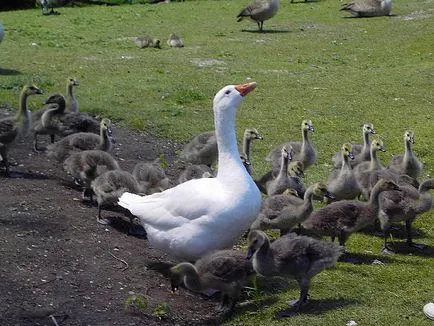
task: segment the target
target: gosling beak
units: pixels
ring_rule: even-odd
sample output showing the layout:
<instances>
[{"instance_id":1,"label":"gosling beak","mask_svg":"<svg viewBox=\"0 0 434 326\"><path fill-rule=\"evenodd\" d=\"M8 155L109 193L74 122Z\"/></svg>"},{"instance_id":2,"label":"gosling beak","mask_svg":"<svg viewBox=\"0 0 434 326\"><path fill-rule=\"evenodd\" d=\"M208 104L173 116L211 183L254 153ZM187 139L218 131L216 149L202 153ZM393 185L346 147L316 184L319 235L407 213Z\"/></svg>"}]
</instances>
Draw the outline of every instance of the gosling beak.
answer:
<instances>
[{"instance_id":1,"label":"gosling beak","mask_svg":"<svg viewBox=\"0 0 434 326\"><path fill-rule=\"evenodd\" d=\"M355 158L354 154L353 153L349 153L348 156L348 157L350 160L354 160Z\"/></svg>"},{"instance_id":2,"label":"gosling beak","mask_svg":"<svg viewBox=\"0 0 434 326\"><path fill-rule=\"evenodd\" d=\"M247 260L249 260L253 257L255 250L253 247L249 247L248 250L246 257Z\"/></svg>"},{"instance_id":3,"label":"gosling beak","mask_svg":"<svg viewBox=\"0 0 434 326\"><path fill-rule=\"evenodd\" d=\"M315 131L313 126L309 126L308 130L312 132L314 132Z\"/></svg>"},{"instance_id":4,"label":"gosling beak","mask_svg":"<svg viewBox=\"0 0 434 326\"><path fill-rule=\"evenodd\" d=\"M395 184L393 188L393 190L399 191L403 191L402 190L399 186Z\"/></svg>"},{"instance_id":5,"label":"gosling beak","mask_svg":"<svg viewBox=\"0 0 434 326\"><path fill-rule=\"evenodd\" d=\"M301 171L297 171L296 174L298 177L302 178L306 177L305 176L304 172L300 170Z\"/></svg>"},{"instance_id":6,"label":"gosling beak","mask_svg":"<svg viewBox=\"0 0 434 326\"><path fill-rule=\"evenodd\" d=\"M262 140L264 138L260 135L258 135L257 134L256 139Z\"/></svg>"},{"instance_id":7,"label":"gosling beak","mask_svg":"<svg viewBox=\"0 0 434 326\"><path fill-rule=\"evenodd\" d=\"M43 91L41 89L37 89L36 92L36 94L43 94Z\"/></svg>"},{"instance_id":8,"label":"gosling beak","mask_svg":"<svg viewBox=\"0 0 434 326\"><path fill-rule=\"evenodd\" d=\"M256 82L250 82L252 83L240 84L235 86L235 89L239 92L241 96L243 96L247 95L247 94L255 89L257 85Z\"/></svg>"},{"instance_id":9,"label":"gosling beak","mask_svg":"<svg viewBox=\"0 0 434 326\"><path fill-rule=\"evenodd\" d=\"M383 147L382 146L379 150L382 152L386 152L385 148Z\"/></svg>"},{"instance_id":10,"label":"gosling beak","mask_svg":"<svg viewBox=\"0 0 434 326\"><path fill-rule=\"evenodd\" d=\"M324 197L334 200L336 198L333 194L328 191L324 194Z\"/></svg>"},{"instance_id":11,"label":"gosling beak","mask_svg":"<svg viewBox=\"0 0 434 326\"><path fill-rule=\"evenodd\" d=\"M372 134L376 134L376 133L375 129L371 129L370 133Z\"/></svg>"},{"instance_id":12,"label":"gosling beak","mask_svg":"<svg viewBox=\"0 0 434 326\"><path fill-rule=\"evenodd\" d=\"M178 286L176 282L172 279L171 280L171 290L173 294L178 290Z\"/></svg>"}]
</instances>

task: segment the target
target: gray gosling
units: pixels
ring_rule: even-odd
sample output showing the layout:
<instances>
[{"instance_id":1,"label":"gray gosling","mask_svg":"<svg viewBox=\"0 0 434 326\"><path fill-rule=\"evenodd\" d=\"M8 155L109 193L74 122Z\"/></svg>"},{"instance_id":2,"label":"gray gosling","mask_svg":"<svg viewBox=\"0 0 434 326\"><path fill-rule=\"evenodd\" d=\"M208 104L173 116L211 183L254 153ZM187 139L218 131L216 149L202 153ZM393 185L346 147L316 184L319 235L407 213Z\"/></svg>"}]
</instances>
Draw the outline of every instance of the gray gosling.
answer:
<instances>
[{"instance_id":1,"label":"gray gosling","mask_svg":"<svg viewBox=\"0 0 434 326\"><path fill-rule=\"evenodd\" d=\"M161 41L159 39L150 37L151 36L143 35L145 36L141 36L137 37L134 39L136 44L138 48L142 49L143 48L156 48L161 49L161 44L160 46Z\"/></svg>"},{"instance_id":2,"label":"gray gosling","mask_svg":"<svg viewBox=\"0 0 434 326\"><path fill-rule=\"evenodd\" d=\"M254 0L253 2L243 9L240 12L237 17L237 22L241 21L245 18L249 18L253 21L257 23L260 32L264 31L263 30L263 25L264 21L272 18L276 14L280 7L280 0Z\"/></svg>"},{"instance_id":3,"label":"gray gosling","mask_svg":"<svg viewBox=\"0 0 434 326\"><path fill-rule=\"evenodd\" d=\"M312 166L316 161L316 151L311 142L309 136L309 132L314 132L314 128L311 120L303 120L301 124L302 137L302 141L291 141L280 145L276 147L267 155L266 160L271 162L273 166L273 171L279 170L280 166L280 159L279 161L280 149L284 146L291 145L294 151L293 160L302 162L305 170Z\"/></svg>"},{"instance_id":4,"label":"gray gosling","mask_svg":"<svg viewBox=\"0 0 434 326\"><path fill-rule=\"evenodd\" d=\"M120 170L111 170L105 172L97 177L96 179L91 182L91 187L96 197L96 200L98 204L98 212L97 219L98 223L105 225L110 224L109 220L102 218L101 213L103 207L116 205L119 198L124 192L128 192L137 194L141 191L138 183L132 174L126 171ZM130 217L131 223L134 218L130 213Z\"/></svg>"},{"instance_id":5,"label":"gray gosling","mask_svg":"<svg viewBox=\"0 0 434 326\"><path fill-rule=\"evenodd\" d=\"M217 309L220 312L229 312L233 310L235 304L239 297L240 293L248 279L254 273L251 261L247 260L244 253L234 250L220 250L207 255L199 259L194 265L188 262L183 262L175 266L170 269L170 275L172 291L176 291L182 282L189 290L196 292L203 292L207 290L216 290L221 291L222 295L220 304Z\"/></svg>"},{"instance_id":6,"label":"gray gosling","mask_svg":"<svg viewBox=\"0 0 434 326\"><path fill-rule=\"evenodd\" d=\"M285 146L281 148L281 164L279 173L276 178L271 180L266 183L266 191L269 196L277 194L282 193L288 188L291 188L291 180L288 174L288 164L292 159L293 151L291 146Z\"/></svg>"},{"instance_id":7,"label":"gray gosling","mask_svg":"<svg viewBox=\"0 0 434 326\"><path fill-rule=\"evenodd\" d=\"M178 183L180 184L192 179L195 179L213 177L212 171L210 167L206 165L202 164L190 164L186 166L186 167L180 174L178 178Z\"/></svg>"},{"instance_id":8,"label":"gray gosling","mask_svg":"<svg viewBox=\"0 0 434 326\"><path fill-rule=\"evenodd\" d=\"M13 117L8 117L0 119L0 153L4 167L5 165L5 175L9 176L10 174L8 156L8 152L11 147L19 135L26 135L30 127L31 121L31 113L27 107L27 100L29 96L36 94L42 94L42 91L34 85L27 85L22 88L19 99L19 108L17 114Z\"/></svg>"},{"instance_id":9,"label":"gray gosling","mask_svg":"<svg viewBox=\"0 0 434 326\"><path fill-rule=\"evenodd\" d=\"M390 227L392 223L405 221L407 236L407 245L410 247L415 247L419 249L423 249L424 245L413 243L412 236L412 224L417 216L432 209L433 205L433 199L430 190L434 188L434 179L430 179L421 183L418 189L416 189L409 185L400 186L401 191L397 191L395 190L382 192L380 195L380 210L378 216L381 227L384 233L384 245L383 252L388 253L394 251L387 242L387 240L390 234Z\"/></svg>"},{"instance_id":10,"label":"gray gosling","mask_svg":"<svg viewBox=\"0 0 434 326\"><path fill-rule=\"evenodd\" d=\"M162 192L170 187L170 181L166 175L163 169L157 160L153 162L140 162L135 165L132 173L133 175L140 185L141 193L148 195L158 192Z\"/></svg>"},{"instance_id":11,"label":"gray gosling","mask_svg":"<svg viewBox=\"0 0 434 326\"><path fill-rule=\"evenodd\" d=\"M388 168L397 173L402 174L406 174L413 178L417 179L420 175L423 169L423 165L418 158L417 158L412 150L412 146L414 143L414 131L407 130L404 134L404 140L405 150L404 154L398 155L393 156L392 160Z\"/></svg>"},{"instance_id":12,"label":"gray gosling","mask_svg":"<svg viewBox=\"0 0 434 326\"><path fill-rule=\"evenodd\" d=\"M248 246L247 259L253 258L253 265L254 269L258 274L269 277L277 276L294 278L297 281L300 292L299 299L290 302L291 311L281 311L279 316L290 316L295 314L304 306L308 303L309 290L312 278L325 269L335 265L339 257L343 252L343 248L334 243L322 241L305 236L299 236L292 234L285 235L270 243L269 239L263 231L255 230L250 232L248 239Z\"/></svg>"},{"instance_id":13,"label":"gray gosling","mask_svg":"<svg viewBox=\"0 0 434 326\"><path fill-rule=\"evenodd\" d=\"M108 118L102 118L100 125L100 135L98 135L91 133L82 132L69 135L54 143L47 146L47 156L59 162L63 162L72 152L87 150L100 150L110 152L112 145L111 137L112 133L110 128L111 122Z\"/></svg>"},{"instance_id":14,"label":"gray gosling","mask_svg":"<svg viewBox=\"0 0 434 326\"><path fill-rule=\"evenodd\" d=\"M196 136L187 143L184 147L180 155L182 159L190 163L195 164L204 164L210 167L217 161L218 153L216 136L214 131L210 131L204 132Z\"/></svg>"},{"instance_id":15,"label":"gray gosling","mask_svg":"<svg viewBox=\"0 0 434 326\"><path fill-rule=\"evenodd\" d=\"M74 152L64 161L64 168L67 173L72 176L76 183L83 187L82 197L84 201L88 196L91 202L93 199L91 187L91 182L97 178L100 175L109 170L119 170L120 168L118 163L109 153L99 150L84 150L86 151Z\"/></svg>"},{"instance_id":16,"label":"gray gosling","mask_svg":"<svg viewBox=\"0 0 434 326\"><path fill-rule=\"evenodd\" d=\"M66 90L66 95L67 93L66 100L66 110L70 112L79 112L79 104L77 99L73 90L74 90L75 87L79 86L79 81L75 78L69 78L67 79Z\"/></svg>"},{"instance_id":17,"label":"gray gosling","mask_svg":"<svg viewBox=\"0 0 434 326\"><path fill-rule=\"evenodd\" d=\"M177 35L173 33L171 33L167 41L168 46L171 47L180 47L180 48L184 47L184 43L181 38Z\"/></svg>"},{"instance_id":18,"label":"gray gosling","mask_svg":"<svg viewBox=\"0 0 434 326\"><path fill-rule=\"evenodd\" d=\"M264 200L261 209L260 213L255 221L251 225L250 230L261 229L259 230L274 229L279 229L282 236L292 230L295 226L300 224L306 220L313 211L313 195L321 198L326 197L333 198L332 194L328 191L325 183L321 182L317 182L308 187L302 199L296 196L286 194L271 196Z\"/></svg>"},{"instance_id":19,"label":"gray gosling","mask_svg":"<svg viewBox=\"0 0 434 326\"><path fill-rule=\"evenodd\" d=\"M251 144L253 140L257 140L257 139L261 140L263 139L259 132L254 128L246 128L243 135L242 151L246 156L246 161L250 162L251 163ZM253 168L251 164L245 166L247 171L251 176L253 173Z\"/></svg>"}]
</instances>

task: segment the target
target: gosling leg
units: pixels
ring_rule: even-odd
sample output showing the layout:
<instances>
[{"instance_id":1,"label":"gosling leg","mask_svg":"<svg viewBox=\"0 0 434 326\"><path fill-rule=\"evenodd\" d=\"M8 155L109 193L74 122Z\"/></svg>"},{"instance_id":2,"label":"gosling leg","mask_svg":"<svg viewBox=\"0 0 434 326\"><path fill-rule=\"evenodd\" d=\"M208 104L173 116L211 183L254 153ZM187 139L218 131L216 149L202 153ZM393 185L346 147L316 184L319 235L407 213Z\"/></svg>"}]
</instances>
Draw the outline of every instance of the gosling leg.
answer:
<instances>
[{"instance_id":1,"label":"gosling leg","mask_svg":"<svg viewBox=\"0 0 434 326\"><path fill-rule=\"evenodd\" d=\"M412 221L410 220L406 220L407 241L407 245L410 247L413 247L421 250L425 248L425 245L423 244L417 244L413 242L412 237Z\"/></svg>"}]
</instances>

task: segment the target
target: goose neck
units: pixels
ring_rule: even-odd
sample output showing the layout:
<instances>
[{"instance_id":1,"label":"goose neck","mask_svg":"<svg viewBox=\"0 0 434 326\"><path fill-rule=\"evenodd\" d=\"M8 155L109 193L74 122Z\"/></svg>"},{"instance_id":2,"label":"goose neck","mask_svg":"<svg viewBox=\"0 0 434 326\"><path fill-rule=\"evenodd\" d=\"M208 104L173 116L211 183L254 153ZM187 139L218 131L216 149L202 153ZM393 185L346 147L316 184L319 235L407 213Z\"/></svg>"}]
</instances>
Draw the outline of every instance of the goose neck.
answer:
<instances>
[{"instance_id":1,"label":"goose neck","mask_svg":"<svg viewBox=\"0 0 434 326\"><path fill-rule=\"evenodd\" d=\"M304 207L312 207L313 192L313 188L312 187L308 187L304 195Z\"/></svg>"},{"instance_id":2,"label":"goose neck","mask_svg":"<svg viewBox=\"0 0 434 326\"><path fill-rule=\"evenodd\" d=\"M413 155L412 150L412 145L410 140L406 140L405 142L405 146L404 159L408 159L409 158Z\"/></svg>"},{"instance_id":3,"label":"goose neck","mask_svg":"<svg viewBox=\"0 0 434 326\"><path fill-rule=\"evenodd\" d=\"M244 136L243 141L243 147L242 145L243 151L246 155L249 160L250 158L250 153L251 139L248 137Z\"/></svg>"},{"instance_id":4,"label":"goose neck","mask_svg":"<svg viewBox=\"0 0 434 326\"><path fill-rule=\"evenodd\" d=\"M111 147L111 142L108 129L106 128L101 128L100 133L100 149L104 151L109 151Z\"/></svg>"},{"instance_id":5,"label":"goose neck","mask_svg":"<svg viewBox=\"0 0 434 326\"><path fill-rule=\"evenodd\" d=\"M363 151L369 151L370 145L370 133L368 132L364 132L363 135Z\"/></svg>"},{"instance_id":6,"label":"goose neck","mask_svg":"<svg viewBox=\"0 0 434 326\"><path fill-rule=\"evenodd\" d=\"M287 176L288 174L288 165L289 159L287 155L282 155L281 161L281 165L279 173L279 176Z\"/></svg>"},{"instance_id":7,"label":"goose neck","mask_svg":"<svg viewBox=\"0 0 434 326\"><path fill-rule=\"evenodd\" d=\"M370 197L368 202L371 207L378 211L379 207L379 199L380 193L384 190L380 188L382 187L381 186L378 182L374 187L371 192Z\"/></svg>"},{"instance_id":8,"label":"goose neck","mask_svg":"<svg viewBox=\"0 0 434 326\"><path fill-rule=\"evenodd\" d=\"M381 168L381 163L378 158L377 154L377 150L375 149L371 149L370 153L371 155L370 166L370 170L373 170Z\"/></svg>"},{"instance_id":9,"label":"goose neck","mask_svg":"<svg viewBox=\"0 0 434 326\"><path fill-rule=\"evenodd\" d=\"M183 278L185 286L189 289L193 291L197 292L201 291L201 281L196 268L195 267L195 266L190 263L181 263L178 268L179 268L179 273Z\"/></svg>"}]
</instances>

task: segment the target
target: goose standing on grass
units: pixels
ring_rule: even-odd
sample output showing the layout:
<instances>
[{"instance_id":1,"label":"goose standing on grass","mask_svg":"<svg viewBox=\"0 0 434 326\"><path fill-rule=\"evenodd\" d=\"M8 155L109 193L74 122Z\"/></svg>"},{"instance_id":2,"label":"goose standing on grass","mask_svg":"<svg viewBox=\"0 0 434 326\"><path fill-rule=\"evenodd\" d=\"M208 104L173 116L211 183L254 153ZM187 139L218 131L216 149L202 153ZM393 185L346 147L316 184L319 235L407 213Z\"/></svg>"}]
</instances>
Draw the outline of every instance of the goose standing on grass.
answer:
<instances>
[{"instance_id":1,"label":"goose standing on grass","mask_svg":"<svg viewBox=\"0 0 434 326\"><path fill-rule=\"evenodd\" d=\"M388 168L397 173L402 174L406 174L413 178L417 179L419 176L423 168L423 164L420 161L414 154L412 150L412 146L414 143L414 132L407 130L404 134L404 138L405 152L403 155L399 155L393 156L392 161Z\"/></svg>"},{"instance_id":2,"label":"goose standing on grass","mask_svg":"<svg viewBox=\"0 0 434 326\"><path fill-rule=\"evenodd\" d=\"M247 259L253 258L253 267L256 272L261 275L271 277L276 276L293 278L297 281L300 292L299 299L290 302L291 311L283 311L279 313L282 317L295 314L304 306L308 303L310 284L313 277L325 269L335 265L338 259L343 252L343 248L334 243L319 240L305 236L300 236L292 234L288 234L279 238L271 243L268 237L263 231L256 230L249 233L248 238L248 246Z\"/></svg>"},{"instance_id":3,"label":"goose standing on grass","mask_svg":"<svg viewBox=\"0 0 434 326\"><path fill-rule=\"evenodd\" d=\"M106 118L102 118L100 126L100 135L92 133L81 132L69 135L54 143L47 146L47 156L59 162L63 162L72 152L87 150L100 150L110 152L112 145L110 124L111 126L111 121Z\"/></svg>"},{"instance_id":4,"label":"goose standing on grass","mask_svg":"<svg viewBox=\"0 0 434 326\"><path fill-rule=\"evenodd\" d=\"M169 46L170 47L184 47L184 44L181 38L177 35L173 33L171 33L167 41L167 43Z\"/></svg>"},{"instance_id":5,"label":"goose standing on grass","mask_svg":"<svg viewBox=\"0 0 434 326\"><path fill-rule=\"evenodd\" d=\"M102 218L101 213L103 206L112 206L116 204L120 196L125 192L135 193L136 194L140 192L139 185L138 183L132 174L126 171L120 170L111 170L105 172L97 177L96 179L91 182L91 187L96 197L96 200L98 204L98 212L97 219L98 223L106 225L111 223L106 219Z\"/></svg>"},{"instance_id":6,"label":"goose standing on grass","mask_svg":"<svg viewBox=\"0 0 434 326\"><path fill-rule=\"evenodd\" d=\"M172 256L184 260L195 260L214 250L230 248L248 228L259 212L261 201L261 195L253 180L244 167L240 159L235 131L236 123L236 111L246 95L256 87L255 82L245 84L224 86L214 97L213 106L216 135L218 146L218 171L215 178L205 178L190 180L163 192L143 197L128 193L124 193L119 200L119 204L139 218L147 233L148 239L152 246L165 251Z\"/></svg>"},{"instance_id":7,"label":"goose standing on grass","mask_svg":"<svg viewBox=\"0 0 434 326\"><path fill-rule=\"evenodd\" d=\"M288 174L288 164L292 159L293 151L291 146L284 146L281 150L281 159L282 163L281 164L279 174L273 179L266 183L266 191L269 196L277 194L283 193L286 189L291 188L292 185L290 176Z\"/></svg>"},{"instance_id":8,"label":"goose standing on grass","mask_svg":"<svg viewBox=\"0 0 434 326\"><path fill-rule=\"evenodd\" d=\"M379 199L380 193L389 190L400 190L399 186L390 180L380 179L374 187L367 202L356 200L341 200L330 204L313 212L302 225L306 229L311 230L320 235L325 236L331 236L333 241L337 237L340 245L344 246L347 240L351 234L360 230L365 227L374 223L377 218L379 210Z\"/></svg>"},{"instance_id":9,"label":"goose standing on grass","mask_svg":"<svg viewBox=\"0 0 434 326\"><path fill-rule=\"evenodd\" d=\"M336 200L349 199L355 199L360 195L361 191L360 186L357 180L354 172L349 161L354 159L354 156L352 152L352 145L349 143L344 143L341 149L342 161L343 163L340 169L336 169L331 172L328 178L327 185L328 190L332 193Z\"/></svg>"},{"instance_id":10,"label":"goose standing on grass","mask_svg":"<svg viewBox=\"0 0 434 326\"><path fill-rule=\"evenodd\" d=\"M27 100L30 95L38 94L42 94L42 91L34 85L25 85L20 93L18 113L13 117L9 117L0 119L0 153L5 170L6 176L9 176L9 164L7 155L9 149L19 135L26 135L30 127L31 121L31 113L27 107Z\"/></svg>"},{"instance_id":11,"label":"goose standing on grass","mask_svg":"<svg viewBox=\"0 0 434 326\"><path fill-rule=\"evenodd\" d=\"M339 10L346 11L351 13L353 17L365 17L384 16L388 16L391 14L392 6L392 0L356 0L350 3L342 5L344 6Z\"/></svg>"},{"instance_id":12,"label":"goose standing on grass","mask_svg":"<svg viewBox=\"0 0 434 326\"><path fill-rule=\"evenodd\" d=\"M365 161L370 161L370 143L371 145L370 136L372 134L377 134L372 123L366 123L362 126L363 140L363 144L352 144L352 152L354 156L354 159L350 161L351 166L354 167L358 164ZM342 165L342 153L338 152L333 156L332 160L334 163L335 168L340 168Z\"/></svg>"},{"instance_id":13,"label":"goose standing on grass","mask_svg":"<svg viewBox=\"0 0 434 326\"><path fill-rule=\"evenodd\" d=\"M252 141L258 139L262 140L262 137L258 131L254 128L248 128L244 130L243 138L242 151L246 156L246 161L250 162L251 163L250 157L251 149L251 145ZM251 164L250 164L246 166L246 169L251 176L253 172L253 168Z\"/></svg>"},{"instance_id":14,"label":"goose standing on grass","mask_svg":"<svg viewBox=\"0 0 434 326\"><path fill-rule=\"evenodd\" d=\"M75 78L69 78L67 79L66 92L67 96L66 97L66 110L70 112L79 112L79 104L74 92L74 87L80 86L79 85L79 81Z\"/></svg>"},{"instance_id":15,"label":"goose standing on grass","mask_svg":"<svg viewBox=\"0 0 434 326\"><path fill-rule=\"evenodd\" d=\"M190 163L195 164L204 164L210 167L217 161L218 156L218 152L216 134L214 130L210 131L204 132L196 136L185 145L182 151L180 156L185 160Z\"/></svg>"},{"instance_id":16,"label":"goose standing on grass","mask_svg":"<svg viewBox=\"0 0 434 326\"><path fill-rule=\"evenodd\" d=\"M221 302L217 309L219 312L227 312L232 310L241 292L249 277L254 274L252 263L245 258L245 254L239 251L233 250L221 250L208 254L197 261L194 265L188 262L183 262L178 264L170 269L170 275L172 291L176 291L180 284L184 284L189 290L200 293L209 290L216 290L221 292Z\"/></svg>"},{"instance_id":17,"label":"goose standing on grass","mask_svg":"<svg viewBox=\"0 0 434 326\"><path fill-rule=\"evenodd\" d=\"M291 145L294 151L293 160L302 162L305 170L307 169L315 163L316 163L316 151L311 142L309 136L309 132L314 132L314 128L311 120L303 120L301 125L302 137L302 141L291 141L280 145L276 147L267 155L266 160L271 161L274 171L279 170L281 161L280 158L280 151L283 146L287 146Z\"/></svg>"},{"instance_id":18,"label":"goose standing on grass","mask_svg":"<svg viewBox=\"0 0 434 326\"><path fill-rule=\"evenodd\" d=\"M80 184L83 188L82 197L84 201L88 196L91 202L93 198L91 187L91 182L97 178L100 175L107 171L120 169L118 162L108 153L100 150L85 150L87 151L76 152L72 153L64 162L64 168L66 172L72 176L76 183Z\"/></svg>"},{"instance_id":19,"label":"goose standing on grass","mask_svg":"<svg viewBox=\"0 0 434 326\"><path fill-rule=\"evenodd\" d=\"M276 14L280 7L280 0L253 0L255 1L240 11L237 17L237 21L240 22L245 18L249 18L257 23L260 32L264 31L263 30L263 25L264 21L270 19Z\"/></svg>"},{"instance_id":20,"label":"goose standing on grass","mask_svg":"<svg viewBox=\"0 0 434 326\"><path fill-rule=\"evenodd\" d=\"M271 196L264 200L261 207L261 211L256 220L252 224L250 228L252 230L258 229L262 230L271 229L279 229L281 235L288 233L293 227L304 222L313 211L313 205L312 200L314 196L322 198L324 197L333 198L332 194L327 190L327 186L323 182L318 182L308 187L302 199L296 196L290 195L279 195Z\"/></svg>"},{"instance_id":21,"label":"goose standing on grass","mask_svg":"<svg viewBox=\"0 0 434 326\"><path fill-rule=\"evenodd\" d=\"M434 188L434 179L430 179L421 183L418 190L408 185L404 186L400 186L401 191L385 191L380 194L380 210L378 216L382 230L384 231L384 252L388 253L389 251L394 252L387 242L390 232L390 228L391 224L396 222L405 221L407 234L407 245L415 247L419 249L423 249L424 245L414 244L412 240L412 224L417 216L432 209L433 205L433 199L430 190Z\"/></svg>"},{"instance_id":22,"label":"goose standing on grass","mask_svg":"<svg viewBox=\"0 0 434 326\"><path fill-rule=\"evenodd\" d=\"M135 165L132 173L135 178L139 183L141 192L145 194L149 195L166 190L170 187L170 182L163 169L157 160L153 162L140 162Z\"/></svg>"}]
</instances>

